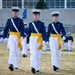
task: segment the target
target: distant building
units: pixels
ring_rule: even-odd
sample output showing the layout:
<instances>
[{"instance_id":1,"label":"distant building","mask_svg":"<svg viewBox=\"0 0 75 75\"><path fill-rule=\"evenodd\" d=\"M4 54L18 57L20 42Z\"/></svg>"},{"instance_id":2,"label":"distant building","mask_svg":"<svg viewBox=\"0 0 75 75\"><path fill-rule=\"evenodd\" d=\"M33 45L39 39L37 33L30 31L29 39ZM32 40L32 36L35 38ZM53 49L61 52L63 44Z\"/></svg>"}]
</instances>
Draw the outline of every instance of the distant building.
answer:
<instances>
[{"instance_id":1,"label":"distant building","mask_svg":"<svg viewBox=\"0 0 75 75\"><path fill-rule=\"evenodd\" d=\"M40 11L44 13L41 14L40 20L44 21L45 22L45 26L48 27L48 24L52 22L52 18L50 14L54 11L58 11L62 14L60 14L60 19L59 17L60 22L62 22L63 23L66 30L67 31L71 32L75 32L75 0L43 0L46 2L48 9L44 9ZM22 17L22 13L24 8L27 8L27 19L24 20L28 23L33 20L33 19L32 15L31 10L36 7L37 3L39 0L0 0L0 16L3 16L1 17L0 18L0 29L3 29L5 26L7 19L12 16L11 13L11 9L10 8L14 6L17 6L21 8L19 15L21 17Z\"/></svg>"},{"instance_id":2,"label":"distant building","mask_svg":"<svg viewBox=\"0 0 75 75\"><path fill-rule=\"evenodd\" d=\"M19 6L21 8L31 8L29 9L34 8L35 8L37 3L39 0L0 0L0 6L1 10L3 8L11 8L13 6ZM64 9L69 8L75 8L75 0L43 0L47 3L47 7L50 9L51 8L66 8Z\"/></svg>"}]
</instances>

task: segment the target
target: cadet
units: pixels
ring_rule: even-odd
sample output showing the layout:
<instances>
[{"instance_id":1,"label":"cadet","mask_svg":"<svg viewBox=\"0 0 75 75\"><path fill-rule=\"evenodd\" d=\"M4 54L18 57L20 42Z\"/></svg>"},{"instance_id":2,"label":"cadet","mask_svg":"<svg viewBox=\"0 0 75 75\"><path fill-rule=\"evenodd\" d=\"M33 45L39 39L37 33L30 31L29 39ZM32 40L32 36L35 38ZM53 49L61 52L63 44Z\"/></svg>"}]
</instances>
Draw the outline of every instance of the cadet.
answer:
<instances>
[{"instance_id":1,"label":"cadet","mask_svg":"<svg viewBox=\"0 0 75 75\"><path fill-rule=\"evenodd\" d=\"M0 33L0 43L2 43L4 41L3 36L3 30L1 30Z\"/></svg>"},{"instance_id":2,"label":"cadet","mask_svg":"<svg viewBox=\"0 0 75 75\"><path fill-rule=\"evenodd\" d=\"M29 25L29 33L28 40L30 36L30 51L31 55L30 60L30 64L32 73L35 73L40 71L40 61L42 49L42 41L43 39L45 45L46 40L46 32L44 24L44 22L41 22L39 19L41 11L37 9L34 9L32 10L34 21L30 22Z\"/></svg>"},{"instance_id":3,"label":"cadet","mask_svg":"<svg viewBox=\"0 0 75 75\"><path fill-rule=\"evenodd\" d=\"M53 22L49 24L48 29L48 33L47 33L49 40L50 44L51 54L52 56L51 57L53 70L55 71L59 69L60 60L61 52L61 34L60 34L62 31L63 39L64 41L65 39L65 37L66 33L62 23L61 23L58 21L59 13L60 12L56 11L51 13L53 20ZM50 37L50 38L49 39L49 37Z\"/></svg>"},{"instance_id":4,"label":"cadet","mask_svg":"<svg viewBox=\"0 0 75 75\"><path fill-rule=\"evenodd\" d=\"M67 48L68 40L68 36L67 38L68 33L65 38L65 40L62 40L62 51L64 48L65 45L67 50L68 46Z\"/></svg>"},{"instance_id":5,"label":"cadet","mask_svg":"<svg viewBox=\"0 0 75 75\"><path fill-rule=\"evenodd\" d=\"M67 50L70 51L72 47L73 37L72 37L70 32L69 32L67 37L68 41L67 46Z\"/></svg>"},{"instance_id":6,"label":"cadet","mask_svg":"<svg viewBox=\"0 0 75 75\"><path fill-rule=\"evenodd\" d=\"M12 7L12 16L14 17L9 18L7 21L4 31L4 37L6 42L7 40L7 35L9 31L10 28L9 42L8 40L9 44L9 49L10 53L9 54L9 58L8 62L10 71L13 71L15 69L13 68L18 69L19 59L20 53L21 43L21 39L23 39L24 35L24 27L23 20L18 17L19 9L18 7ZM22 37L21 38L20 40L20 33Z\"/></svg>"},{"instance_id":7,"label":"cadet","mask_svg":"<svg viewBox=\"0 0 75 75\"><path fill-rule=\"evenodd\" d=\"M22 53L24 58L27 57L27 53L28 49L27 44L27 39L29 31L27 25L26 21L24 24L24 39L22 41Z\"/></svg>"},{"instance_id":8,"label":"cadet","mask_svg":"<svg viewBox=\"0 0 75 75\"><path fill-rule=\"evenodd\" d=\"M4 35L0 35L0 43L2 43L4 41L3 36Z\"/></svg>"}]
</instances>

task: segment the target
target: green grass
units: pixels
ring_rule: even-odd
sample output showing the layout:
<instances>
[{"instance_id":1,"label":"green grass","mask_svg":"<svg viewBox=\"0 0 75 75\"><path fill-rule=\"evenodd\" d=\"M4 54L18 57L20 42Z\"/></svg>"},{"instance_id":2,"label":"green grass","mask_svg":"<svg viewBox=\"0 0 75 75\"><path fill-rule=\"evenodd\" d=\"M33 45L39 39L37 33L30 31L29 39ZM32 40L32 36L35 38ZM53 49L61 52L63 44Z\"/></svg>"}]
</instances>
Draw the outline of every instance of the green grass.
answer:
<instances>
[{"instance_id":1,"label":"green grass","mask_svg":"<svg viewBox=\"0 0 75 75\"><path fill-rule=\"evenodd\" d=\"M73 48L71 52L65 51L62 52L61 60L60 64L60 68L58 72L54 72L52 69L51 60L51 55L50 51L44 52L42 52L41 62L40 67L41 68L40 73L35 74L38 75L75 75L75 49L74 51L75 47L75 41L73 44ZM6 44L2 43L0 43L0 75L34 75L31 73L30 66L30 52L28 52L28 57L27 58L23 58L21 54L19 66L19 70L12 71L14 72L9 71L8 66L8 59L9 51L7 49ZM74 38L75 36L75 34L71 34L73 35Z\"/></svg>"}]
</instances>

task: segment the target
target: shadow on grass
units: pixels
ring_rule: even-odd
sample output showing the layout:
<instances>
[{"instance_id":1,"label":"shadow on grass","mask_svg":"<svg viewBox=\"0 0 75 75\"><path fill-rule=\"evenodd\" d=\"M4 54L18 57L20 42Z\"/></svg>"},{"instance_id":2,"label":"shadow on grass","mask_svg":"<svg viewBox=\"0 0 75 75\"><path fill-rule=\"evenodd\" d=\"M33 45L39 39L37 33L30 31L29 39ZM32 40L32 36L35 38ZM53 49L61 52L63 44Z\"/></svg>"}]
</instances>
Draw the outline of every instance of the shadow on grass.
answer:
<instances>
[{"instance_id":1,"label":"shadow on grass","mask_svg":"<svg viewBox=\"0 0 75 75\"><path fill-rule=\"evenodd\" d=\"M27 71L22 69L11 71L8 69L0 69L0 75L57 75L57 74L45 72L41 72L34 74L29 70L27 70Z\"/></svg>"},{"instance_id":2,"label":"shadow on grass","mask_svg":"<svg viewBox=\"0 0 75 75\"><path fill-rule=\"evenodd\" d=\"M55 72L50 72L52 73L48 72L42 72L42 71L38 73L34 74L29 70L27 70L27 71L22 69L16 70L12 72L8 69L0 69L0 75L75 75L75 73L74 69L68 70L64 70L60 69L59 71Z\"/></svg>"},{"instance_id":3,"label":"shadow on grass","mask_svg":"<svg viewBox=\"0 0 75 75\"><path fill-rule=\"evenodd\" d=\"M75 75L75 71L71 69L72 70L63 70L59 71L63 74L62 75L64 74L65 75Z\"/></svg>"},{"instance_id":4,"label":"shadow on grass","mask_svg":"<svg viewBox=\"0 0 75 75\"><path fill-rule=\"evenodd\" d=\"M39 72L41 73L36 73L36 75L56 75L52 73L50 73L46 72L48 73L44 72Z\"/></svg>"},{"instance_id":5,"label":"shadow on grass","mask_svg":"<svg viewBox=\"0 0 75 75\"><path fill-rule=\"evenodd\" d=\"M71 51L65 50L61 50L64 52L75 52L75 50L69 50Z\"/></svg>"}]
</instances>

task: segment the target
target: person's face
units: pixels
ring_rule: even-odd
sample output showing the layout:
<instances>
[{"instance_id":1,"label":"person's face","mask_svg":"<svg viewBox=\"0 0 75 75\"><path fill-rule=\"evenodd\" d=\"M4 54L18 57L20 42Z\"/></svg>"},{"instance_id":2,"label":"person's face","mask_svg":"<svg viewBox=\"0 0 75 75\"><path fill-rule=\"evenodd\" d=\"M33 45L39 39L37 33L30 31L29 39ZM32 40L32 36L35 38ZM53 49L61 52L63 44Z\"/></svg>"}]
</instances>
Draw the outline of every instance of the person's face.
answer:
<instances>
[{"instance_id":1,"label":"person's face","mask_svg":"<svg viewBox=\"0 0 75 75\"><path fill-rule=\"evenodd\" d=\"M12 13L13 17L17 17L19 12L12 11Z\"/></svg>"},{"instance_id":2,"label":"person's face","mask_svg":"<svg viewBox=\"0 0 75 75\"><path fill-rule=\"evenodd\" d=\"M58 16L54 16L52 17L54 22L57 22L59 17Z\"/></svg>"},{"instance_id":3,"label":"person's face","mask_svg":"<svg viewBox=\"0 0 75 75\"><path fill-rule=\"evenodd\" d=\"M24 28L27 28L27 25L25 25Z\"/></svg>"},{"instance_id":4,"label":"person's face","mask_svg":"<svg viewBox=\"0 0 75 75\"><path fill-rule=\"evenodd\" d=\"M38 14L33 14L34 21L35 20L39 20L40 15Z\"/></svg>"},{"instance_id":5,"label":"person's face","mask_svg":"<svg viewBox=\"0 0 75 75\"><path fill-rule=\"evenodd\" d=\"M66 35L69 36L69 34Z\"/></svg>"},{"instance_id":6,"label":"person's face","mask_svg":"<svg viewBox=\"0 0 75 75\"><path fill-rule=\"evenodd\" d=\"M71 36L71 34L68 35Z\"/></svg>"}]
</instances>

